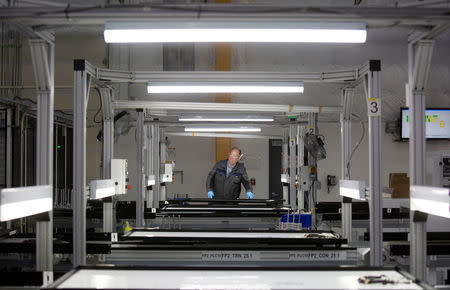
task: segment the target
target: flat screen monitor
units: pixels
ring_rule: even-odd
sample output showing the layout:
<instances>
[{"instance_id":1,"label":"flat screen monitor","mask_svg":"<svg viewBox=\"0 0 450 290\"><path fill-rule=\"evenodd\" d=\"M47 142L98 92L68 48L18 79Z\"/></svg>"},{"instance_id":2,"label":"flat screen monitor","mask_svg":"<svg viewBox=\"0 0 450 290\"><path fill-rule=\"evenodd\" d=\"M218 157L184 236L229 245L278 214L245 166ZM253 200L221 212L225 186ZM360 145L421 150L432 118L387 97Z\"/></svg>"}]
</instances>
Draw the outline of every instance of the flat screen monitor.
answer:
<instances>
[{"instance_id":1,"label":"flat screen monitor","mask_svg":"<svg viewBox=\"0 0 450 290\"><path fill-rule=\"evenodd\" d=\"M445 108L439 109L430 108L426 110L424 122L425 122L425 133L427 139L450 139L450 109ZM409 139L410 135L410 117L408 108L401 108L401 139Z\"/></svg>"}]
</instances>

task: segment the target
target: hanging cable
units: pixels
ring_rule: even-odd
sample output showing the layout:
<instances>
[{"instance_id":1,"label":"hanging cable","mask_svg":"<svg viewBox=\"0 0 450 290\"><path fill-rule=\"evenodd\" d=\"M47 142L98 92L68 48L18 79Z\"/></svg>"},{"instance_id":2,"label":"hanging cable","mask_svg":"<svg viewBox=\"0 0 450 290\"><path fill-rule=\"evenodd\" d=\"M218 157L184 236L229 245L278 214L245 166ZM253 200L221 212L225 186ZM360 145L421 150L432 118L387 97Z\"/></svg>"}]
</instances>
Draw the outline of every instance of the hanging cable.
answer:
<instances>
[{"instance_id":1,"label":"hanging cable","mask_svg":"<svg viewBox=\"0 0 450 290\"><path fill-rule=\"evenodd\" d=\"M346 166L347 172L349 178L350 180L350 164L354 153L360 145L362 142L365 136L365 127L363 122L360 116L356 114L352 113L352 117L353 116L359 119L361 125L362 131L362 133L360 139L356 145L354 147L349 157L349 159Z\"/></svg>"},{"instance_id":2,"label":"hanging cable","mask_svg":"<svg viewBox=\"0 0 450 290\"><path fill-rule=\"evenodd\" d=\"M96 89L98 93L99 98L100 96L100 105L98 110L94 116L93 118L93 122L96 123L102 123L102 121L96 121L96 118L100 112L102 108L102 102L101 97L100 90L97 86Z\"/></svg>"}]
</instances>

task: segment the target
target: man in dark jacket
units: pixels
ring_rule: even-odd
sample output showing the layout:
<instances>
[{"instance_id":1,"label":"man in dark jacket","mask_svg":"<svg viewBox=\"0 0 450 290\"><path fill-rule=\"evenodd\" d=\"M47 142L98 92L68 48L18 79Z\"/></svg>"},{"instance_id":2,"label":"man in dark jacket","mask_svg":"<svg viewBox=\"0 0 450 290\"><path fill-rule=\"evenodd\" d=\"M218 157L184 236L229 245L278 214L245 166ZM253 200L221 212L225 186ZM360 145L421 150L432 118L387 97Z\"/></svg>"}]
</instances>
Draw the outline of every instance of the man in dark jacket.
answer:
<instances>
[{"instance_id":1,"label":"man in dark jacket","mask_svg":"<svg viewBox=\"0 0 450 290\"><path fill-rule=\"evenodd\" d=\"M238 199L241 191L241 182L246 190L247 199L253 199L254 195L252 192L252 187L249 181L246 170L243 164L238 162L242 156L240 149L233 147L227 160L222 160L216 163L215 165L209 173L206 182L206 188L208 193L208 197L210 198L230 200Z\"/></svg>"}]
</instances>

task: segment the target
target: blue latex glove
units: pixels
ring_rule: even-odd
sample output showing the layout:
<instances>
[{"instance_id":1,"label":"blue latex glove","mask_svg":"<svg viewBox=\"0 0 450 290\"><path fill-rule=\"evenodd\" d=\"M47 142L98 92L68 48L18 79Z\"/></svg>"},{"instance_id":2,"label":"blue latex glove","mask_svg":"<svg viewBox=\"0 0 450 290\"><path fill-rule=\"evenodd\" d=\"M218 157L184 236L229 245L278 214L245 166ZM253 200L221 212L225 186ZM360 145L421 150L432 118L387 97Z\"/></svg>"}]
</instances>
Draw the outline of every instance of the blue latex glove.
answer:
<instances>
[{"instance_id":1,"label":"blue latex glove","mask_svg":"<svg viewBox=\"0 0 450 290\"><path fill-rule=\"evenodd\" d=\"M251 192L247 192L246 195L247 195L247 199L253 199L254 198L254 194Z\"/></svg>"},{"instance_id":2,"label":"blue latex glove","mask_svg":"<svg viewBox=\"0 0 450 290\"><path fill-rule=\"evenodd\" d=\"M208 193L208 198L212 199L214 196L214 192L212 191L208 191L207 195Z\"/></svg>"}]
</instances>

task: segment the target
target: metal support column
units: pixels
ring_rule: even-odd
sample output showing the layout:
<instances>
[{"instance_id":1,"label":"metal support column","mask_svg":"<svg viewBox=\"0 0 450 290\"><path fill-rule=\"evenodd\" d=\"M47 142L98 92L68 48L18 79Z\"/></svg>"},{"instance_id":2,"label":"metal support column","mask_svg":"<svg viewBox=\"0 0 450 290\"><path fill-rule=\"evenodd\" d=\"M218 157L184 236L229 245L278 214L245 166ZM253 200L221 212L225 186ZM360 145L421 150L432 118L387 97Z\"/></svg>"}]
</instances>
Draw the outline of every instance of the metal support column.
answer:
<instances>
[{"instance_id":1,"label":"metal support column","mask_svg":"<svg viewBox=\"0 0 450 290\"><path fill-rule=\"evenodd\" d=\"M351 141L351 107L354 90L349 88L342 91L342 104L344 108L344 112L340 114L341 131L341 179L350 179L350 169ZM342 197L341 209L342 223L342 236L350 242L352 238L352 199L347 197Z\"/></svg>"},{"instance_id":2,"label":"metal support column","mask_svg":"<svg viewBox=\"0 0 450 290\"><path fill-rule=\"evenodd\" d=\"M8 108L6 111L6 186L7 188L12 187L12 162L13 158L12 151L12 143L13 145L12 138L12 109ZM7 221L6 224L7 229L11 229L11 221Z\"/></svg>"},{"instance_id":3,"label":"metal support column","mask_svg":"<svg viewBox=\"0 0 450 290\"><path fill-rule=\"evenodd\" d=\"M367 88L368 120L369 124L369 190L370 198L369 202L370 216L370 260L371 266L383 266L382 243L382 204L381 181L381 75L381 62L378 60L370 60L369 65L369 70L365 84Z\"/></svg>"},{"instance_id":4,"label":"metal support column","mask_svg":"<svg viewBox=\"0 0 450 290\"><path fill-rule=\"evenodd\" d=\"M304 139L303 139L305 132L305 127L302 125L297 125L297 173L298 177L297 196L297 200L298 210L300 210L304 208L305 201L304 200L305 191L302 185L302 180L300 180L302 167L304 166Z\"/></svg>"},{"instance_id":5,"label":"metal support column","mask_svg":"<svg viewBox=\"0 0 450 290\"><path fill-rule=\"evenodd\" d=\"M114 115L112 107L112 90L109 88L100 88L99 91L101 99L103 120L102 157L102 179L111 179L111 160L113 159L114 145ZM115 232L114 220L113 203L113 196L112 198L103 202L103 232L109 232L107 233Z\"/></svg>"},{"instance_id":6,"label":"metal support column","mask_svg":"<svg viewBox=\"0 0 450 290\"><path fill-rule=\"evenodd\" d=\"M288 141L286 137L283 138L282 149L282 174L288 175L288 163L289 165L288 158L289 158L288 151ZM283 195L284 205L289 205L289 192L288 181L287 179L284 183L282 180L282 187Z\"/></svg>"},{"instance_id":7,"label":"metal support column","mask_svg":"<svg viewBox=\"0 0 450 290\"><path fill-rule=\"evenodd\" d=\"M166 158L167 150L167 144L165 138L160 142L160 163L163 167L165 169ZM167 187L165 183L161 182L160 193L160 201L165 201L167 198ZM163 131L163 129L161 129L160 136L164 136Z\"/></svg>"},{"instance_id":8,"label":"metal support column","mask_svg":"<svg viewBox=\"0 0 450 290\"><path fill-rule=\"evenodd\" d=\"M12 109L7 109L6 112L6 138L7 142L6 147L6 186L7 188L12 187L12 157L13 159L12 150L12 134L12 125L13 127L12 120Z\"/></svg>"},{"instance_id":9,"label":"metal support column","mask_svg":"<svg viewBox=\"0 0 450 290\"><path fill-rule=\"evenodd\" d=\"M73 147L74 151L73 186L73 194L72 198L73 212L73 268L86 264L86 124L87 106L88 102L91 77L85 69L86 64L85 60L74 60L74 128Z\"/></svg>"},{"instance_id":10,"label":"metal support column","mask_svg":"<svg viewBox=\"0 0 450 290\"><path fill-rule=\"evenodd\" d=\"M152 167L153 171L152 173L155 177L155 184L153 187L153 208L159 208L160 194L160 155L159 151L160 147L159 142L160 144L160 129L159 124L152 124L152 147Z\"/></svg>"},{"instance_id":11,"label":"metal support column","mask_svg":"<svg viewBox=\"0 0 450 290\"><path fill-rule=\"evenodd\" d=\"M315 199L316 201L316 195L317 167L317 159L313 156L310 154L308 154L308 164L311 168L312 167L316 168L316 177L312 180L311 181L311 186L309 191L308 192L308 210L312 211L315 206L314 201ZM314 134L318 134L318 124L317 126L318 118L317 113L308 113L308 131L314 133ZM314 222L313 220L313 224L314 226Z\"/></svg>"},{"instance_id":12,"label":"metal support column","mask_svg":"<svg viewBox=\"0 0 450 290\"><path fill-rule=\"evenodd\" d=\"M297 210L297 206L296 189L295 185L296 181L296 136L297 131L296 126L295 124L291 124L289 127L289 183L289 202L292 209L292 210L296 211Z\"/></svg>"},{"instance_id":13,"label":"metal support column","mask_svg":"<svg viewBox=\"0 0 450 290\"><path fill-rule=\"evenodd\" d=\"M144 195L144 173L143 169L144 161L144 157L143 153L144 149L144 114L143 109L137 109L137 123L136 130L137 142L136 140L137 146L137 187L136 210L136 227L143 227L145 223L144 220L144 201L143 203Z\"/></svg>"},{"instance_id":14,"label":"metal support column","mask_svg":"<svg viewBox=\"0 0 450 290\"><path fill-rule=\"evenodd\" d=\"M54 107L54 42L50 43L43 40L32 39L30 42L30 47L34 74L37 86L37 98L38 102L37 107L37 142L36 181L37 185L53 185L53 139ZM48 221L40 221L36 222L36 271L53 272L53 215L50 211Z\"/></svg>"},{"instance_id":15,"label":"metal support column","mask_svg":"<svg viewBox=\"0 0 450 290\"><path fill-rule=\"evenodd\" d=\"M434 41L430 40L421 40L416 43L409 43L409 60L413 60L414 63L409 62L409 74L408 87L410 128L409 154L410 162L410 185L425 185L425 158L426 154L425 129L425 95L424 93L430 67ZM426 223L427 215L419 212L410 212L410 244L410 270L411 274L422 281L426 281L427 277L426 273L427 267L427 254Z\"/></svg>"},{"instance_id":16,"label":"metal support column","mask_svg":"<svg viewBox=\"0 0 450 290\"><path fill-rule=\"evenodd\" d=\"M147 178L146 183L150 177L153 173L152 152L152 138L151 133L152 127L148 124L144 124L145 136L145 174ZM149 190L147 186L146 189L145 194L146 208L152 208L153 206L153 186L151 190Z\"/></svg>"}]
</instances>

